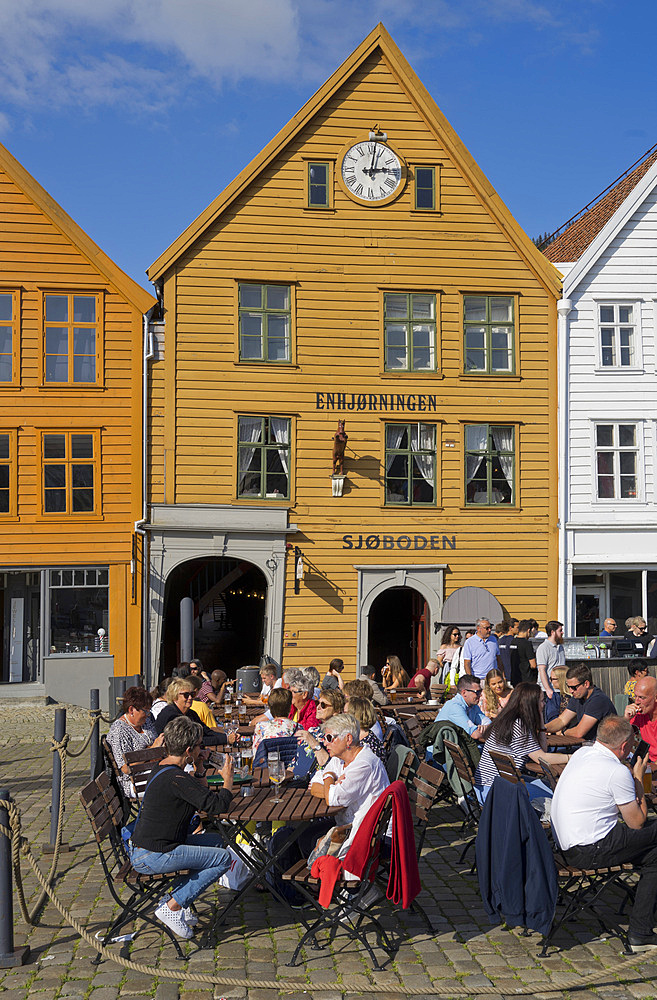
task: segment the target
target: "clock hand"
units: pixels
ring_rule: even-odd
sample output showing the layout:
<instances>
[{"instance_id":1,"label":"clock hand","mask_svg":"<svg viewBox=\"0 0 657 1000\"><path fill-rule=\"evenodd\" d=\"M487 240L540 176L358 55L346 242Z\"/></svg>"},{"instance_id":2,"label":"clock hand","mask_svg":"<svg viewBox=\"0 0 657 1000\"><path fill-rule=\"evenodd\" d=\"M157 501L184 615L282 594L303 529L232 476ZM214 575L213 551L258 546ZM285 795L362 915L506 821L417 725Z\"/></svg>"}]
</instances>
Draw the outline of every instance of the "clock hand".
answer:
<instances>
[{"instance_id":1,"label":"clock hand","mask_svg":"<svg viewBox=\"0 0 657 1000\"><path fill-rule=\"evenodd\" d=\"M374 171L374 166L377 147L376 139L374 143L374 148L372 154L372 159L369 171L369 176L372 176Z\"/></svg>"}]
</instances>

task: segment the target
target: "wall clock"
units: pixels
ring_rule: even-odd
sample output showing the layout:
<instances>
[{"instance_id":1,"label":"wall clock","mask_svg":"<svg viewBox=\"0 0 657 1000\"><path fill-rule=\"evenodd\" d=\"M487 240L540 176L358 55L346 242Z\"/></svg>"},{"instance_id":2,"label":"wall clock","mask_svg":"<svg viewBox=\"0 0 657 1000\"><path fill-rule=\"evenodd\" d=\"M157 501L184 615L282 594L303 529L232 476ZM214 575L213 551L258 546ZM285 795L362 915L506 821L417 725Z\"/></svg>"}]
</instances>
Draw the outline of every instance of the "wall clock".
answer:
<instances>
[{"instance_id":1,"label":"wall clock","mask_svg":"<svg viewBox=\"0 0 657 1000\"><path fill-rule=\"evenodd\" d=\"M403 189L406 178L406 166L402 158L386 143L371 134L369 139L358 142L347 147L341 155L339 181L342 188L352 199L362 204L373 205L387 204L399 195Z\"/></svg>"}]
</instances>

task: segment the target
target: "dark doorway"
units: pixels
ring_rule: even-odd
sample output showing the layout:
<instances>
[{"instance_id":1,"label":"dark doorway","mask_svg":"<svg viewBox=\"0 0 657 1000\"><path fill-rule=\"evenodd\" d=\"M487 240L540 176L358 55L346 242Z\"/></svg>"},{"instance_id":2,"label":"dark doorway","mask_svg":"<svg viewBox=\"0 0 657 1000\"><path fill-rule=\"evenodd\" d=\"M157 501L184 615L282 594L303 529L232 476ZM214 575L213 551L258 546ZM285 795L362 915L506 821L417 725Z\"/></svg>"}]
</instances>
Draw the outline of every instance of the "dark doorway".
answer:
<instances>
[{"instance_id":1,"label":"dark doorway","mask_svg":"<svg viewBox=\"0 0 657 1000\"><path fill-rule=\"evenodd\" d=\"M261 571L250 563L232 559L193 560L178 567L170 574L166 585L160 657L160 677L168 675L179 660L180 644L180 602L183 597L191 597L194 602L194 653L209 671L216 668L224 669L229 677L234 677L237 669L250 664L258 664L263 650L264 626L266 599L266 581Z\"/></svg>"},{"instance_id":2,"label":"dark doorway","mask_svg":"<svg viewBox=\"0 0 657 1000\"><path fill-rule=\"evenodd\" d=\"M389 654L394 654L399 657L410 678L416 671L425 665L429 656L429 609L422 595L409 587L389 588L375 600L370 608L368 624L368 662L376 667L379 674Z\"/></svg>"},{"instance_id":3,"label":"dark doorway","mask_svg":"<svg viewBox=\"0 0 657 1000\"><path fill-rule=\"evenodd\" d=\"M20 682L27 683L37 681L39 674L40 582L40 572L17 572L9 571L0 575L0 648L2 652L2 670L0 676L1 682Z\"/></svg>"}]
</instances>

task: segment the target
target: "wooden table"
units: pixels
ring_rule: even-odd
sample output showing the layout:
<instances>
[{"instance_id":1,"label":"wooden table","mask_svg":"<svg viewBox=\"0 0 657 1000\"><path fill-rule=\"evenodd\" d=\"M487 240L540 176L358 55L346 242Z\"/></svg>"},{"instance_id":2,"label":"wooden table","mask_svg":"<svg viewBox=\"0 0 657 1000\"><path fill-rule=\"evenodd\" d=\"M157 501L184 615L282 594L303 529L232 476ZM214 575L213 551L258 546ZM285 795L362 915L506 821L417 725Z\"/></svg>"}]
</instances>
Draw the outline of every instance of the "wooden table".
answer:
<instances>
[{"instance_id":1,"label":"wooden table","mask_svg":"<svg viewBox=\"0 0 657 1000\"><path fill-rule=\"evenodd\" d=\"M292 912L287 901L266 878L268 873L283 874L283 869L278 862L314 820L333 816L341 811L342 807L326 805L325 800L312 796L306 788L286 788L284 784L280 786L280 802L274 802L274 788L257 782L268 780L267 769L254 769L253 795L244 798L238 791L226 811L216 818L221 822L221 829L232 851L242 860L252 873L247 882L215 916L213 927L222 924L230 911L256 882L261 882L284 907ZM285 824L289 833L273 856L267 848L248 826L254 822L277 822ZM304 921L299 914L295 912L292 919ZM244 840L248 843L249 851L244 849Z\"/></svg>"},{"instance_id":2,"label":"wooden table","mask_svg":"<svg viewBox=\"0 0 657 1000\"><path fill-rule=\"evenodd\" d=\"M547 734L547 745L548 749L562 748L566 752L572 752L583 745L587 742L585 738L580 738L568 735L563 733L559 734L552 734Z\"/></svg>"}]
</instances>

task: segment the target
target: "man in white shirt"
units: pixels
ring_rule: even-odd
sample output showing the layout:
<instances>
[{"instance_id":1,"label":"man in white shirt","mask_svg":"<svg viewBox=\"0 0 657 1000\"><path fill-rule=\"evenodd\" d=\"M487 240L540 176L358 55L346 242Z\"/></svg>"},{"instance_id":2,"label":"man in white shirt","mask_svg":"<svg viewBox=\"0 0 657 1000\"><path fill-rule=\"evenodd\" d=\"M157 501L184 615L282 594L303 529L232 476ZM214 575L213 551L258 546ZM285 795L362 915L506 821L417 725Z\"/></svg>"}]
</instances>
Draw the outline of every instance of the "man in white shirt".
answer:
<instances>
[{"instance_id":1,"label":"man in white shirt","mask_svg":"<svg viewBox=\"0 0 657 1000\"><path fill-rule=\"evenodd\" d=\"M657 895L657 823L646 823L647 807L642 782L648 757L636 761L632 771L622 763L634 747L635 737L629 721L617 716L608 716L599 724L596 744L577 750L561 775L552 801L551 818L556 837L568 863L584 869L600 868L632 862L641 872L630 917L628 938L634 952L657 946L657 934L653 933ZM625 822L619 823L618 811Z\"/></svg>"}]
</instances>

